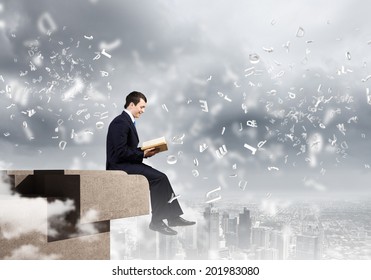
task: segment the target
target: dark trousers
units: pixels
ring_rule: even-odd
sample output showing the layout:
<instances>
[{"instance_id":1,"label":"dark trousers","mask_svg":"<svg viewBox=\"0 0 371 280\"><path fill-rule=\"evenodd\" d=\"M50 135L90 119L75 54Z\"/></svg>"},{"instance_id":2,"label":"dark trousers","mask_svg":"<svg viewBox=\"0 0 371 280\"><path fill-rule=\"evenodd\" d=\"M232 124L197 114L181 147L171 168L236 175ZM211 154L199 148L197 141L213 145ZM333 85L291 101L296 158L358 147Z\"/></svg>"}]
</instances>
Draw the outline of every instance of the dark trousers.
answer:
<instances>
[{"instance_id":1,"label":"dark trousers","mask_svg":"<svg viewBox=\"0 0 371 280\"><path fill-rule=\"evenodd\" d=\"M163 219L175 218L183 214L182 210L177 199L174 200L170 203L167 202L172 198L173 190L167 175L145 164L141 163L142 164L131 164L123 170L129 174L139 174L145 176L149 182L152 213L152 221L159 221Z\"/></svg>"}]
</instances>

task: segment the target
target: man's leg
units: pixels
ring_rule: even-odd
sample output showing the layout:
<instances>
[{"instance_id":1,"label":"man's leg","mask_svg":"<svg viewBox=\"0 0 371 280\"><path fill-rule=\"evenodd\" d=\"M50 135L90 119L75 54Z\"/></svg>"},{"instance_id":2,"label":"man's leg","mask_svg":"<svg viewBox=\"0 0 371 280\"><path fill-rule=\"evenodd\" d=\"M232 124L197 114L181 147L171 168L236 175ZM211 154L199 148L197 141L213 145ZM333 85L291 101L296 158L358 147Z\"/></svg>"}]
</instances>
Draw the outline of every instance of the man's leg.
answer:
<instances>
[{"instance_id":1,"label":"man's leg","mask_svg":"<svg viewBox=\"0 0 371 280\"><path fill-rule=\"evenodd\" d=\"M149 182L152 213L152 220L157 222L166 219L170 219L175 218L183 214L182 210L177 199L174 200L170 203L167 202L171 199L173 193L174 193L168 177L163 173L145 164L134 164L125 171L129 174L140 174L146 177Z\"/></svg>"},{"instance_id":2,"label":"man's leg","mask_svg":"<svg viewBox=\"0 0 371 280\"><path fill-rule=\"evenodd\" d=\"M183 214L182 210L177 199L173 200L170 204L169 201L174 193L174 192L166 174L163 173L151 167L147 166L143 174L149 182L150 188L151 203L152 211L152 220L159 221L164 219L168 219L175 218Z\"/></svg>"},{"instance_id":3,"label":"man's leg","mask_svg":"<svg viewBox=\"0 0 371 280\"><path fill-rule=\"evenodd\" d=\"M170 204L169 202L174 192L166 174L163 173L143 163L141 164L134 164L124 170L129 174L140 174L145 176L149 182L152 213L152 219L149 228L152 230L168 235L175 235L178 233L170 227L195 225L195 222L188 221L180 217L183 213L181 208L177 199L173 200ZM168 220L168 226L163 222L164 218Z\"/></svg>"}]
</instances>

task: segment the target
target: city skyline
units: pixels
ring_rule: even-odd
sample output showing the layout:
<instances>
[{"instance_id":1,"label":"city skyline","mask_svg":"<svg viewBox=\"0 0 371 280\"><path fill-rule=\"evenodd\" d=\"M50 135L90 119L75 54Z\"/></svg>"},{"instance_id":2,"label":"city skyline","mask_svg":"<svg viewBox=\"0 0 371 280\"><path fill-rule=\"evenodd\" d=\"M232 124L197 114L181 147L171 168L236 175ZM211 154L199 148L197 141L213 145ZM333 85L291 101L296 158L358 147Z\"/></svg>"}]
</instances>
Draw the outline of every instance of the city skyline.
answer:
<instances>
[{"instance_id":1,"label":"city skyline","mask_svg":"<svg viewBox=\"0 0 371 280\"><path fill-rule=\"evenodd\" d=\"M77 0L70 2L51 0L0 0L0 118L0 170L104 170L106 158L106 137L109 122L123 110L125 96L133 90L142 91L148 98L146 112L136 123L141 142L163 136L167 139L169 150L143 161L168 175L176 196L205 205L212 202L217 206L225 204L242 205L239 211L230 213L230 228L236 227L236 233L232 232L223 240L235 245L239 214L252 201L264 215L275 217L292 210L298 200L310 198L319 203L334 203L340 199L353 201L370 198L371 160L371 103L370 82L371 19L368 14L371 4L361 0L319 1L276 1L214 0L212 7L209 1L155 0ZM145 251L152 246L165 246L167 250L184 249L181 243L149 238L141 250ZM219 246L215 236L217 216L221 220L224 215L210 212L211 230L214 234L208 242L214 248ZM299 238L299 248L313 247L324 241L303 235ZM250 231L249 240L266 245L267 231ZM284 256L288 252L274 251L264 247L253 254L262 257ZM286 246L287 240L277 233L269 233L275 247ZM187 249L197 254L199 238L188 232L186 237L193 240ZM187 215L203 220L203 211L185 207ZM8 183L0 181L1 192L9 193ZM168 257L170 253L155 251L152 257ZM367 240L368 222L364 222L363 236ZM329 216L341 215L341 206ZM343 244L335 235L331 242ZM334 250L333 255L344 256L343 252ZM117 243L117 249L130 250ZM228 249L220 253L225 256L231 253ZM354 233L346 231L352 238Z\"/></svg>"},{"instance_id":2,"label":"city skyline","mask_svg":"<svg viewBox=\"0 0 371 280\"><path fill-rule=\"evenodd\" d=\"M125 221L113 221L112 230L112 247L114 259L152 259L257 259L286 260L291 259L314 260L341 259L371 259L371 221L367 214L370 209L369 200L351 201L339 200L335 201L307 202L297 202L286 209L273 215L265 212L259 205L253 204L246 206L239 202L231 203L223 203L219 207L209 205L202 208L202 204L193 203L192 207L197 209L199 213L196 226L179 230L179 236L167 237L151 233L146 227L141 217ZM241 219L244 215L252 224L244 224L245 229L241 229ZM134 231L141 232L136 240ZM136 248L141 247L140 254ZM134 227L128 224L135 223ZM126 241L131 239L131 243Z\"/></svg>"}]
</instances>

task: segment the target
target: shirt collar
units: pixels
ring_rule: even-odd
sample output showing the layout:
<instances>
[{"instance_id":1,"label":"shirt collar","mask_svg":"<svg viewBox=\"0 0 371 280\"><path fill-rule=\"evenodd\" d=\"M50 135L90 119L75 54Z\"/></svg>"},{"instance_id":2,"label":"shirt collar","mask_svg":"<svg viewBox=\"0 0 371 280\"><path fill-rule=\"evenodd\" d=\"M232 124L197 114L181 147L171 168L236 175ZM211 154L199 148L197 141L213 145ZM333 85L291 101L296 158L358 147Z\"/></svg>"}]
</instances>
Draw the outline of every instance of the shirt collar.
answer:
<instances>
[{"instance_id":1,"label":"shirt collar","mask_svg":"<svg viewBox=\"0 0 371 280\"><path fill-rule=\"evenodd\" d=\"M130 111L126 109L124 109L124 113L125 111L130 117L133 123L135 122L135 118L134 117Z\"/></svg>"}]
</instances>

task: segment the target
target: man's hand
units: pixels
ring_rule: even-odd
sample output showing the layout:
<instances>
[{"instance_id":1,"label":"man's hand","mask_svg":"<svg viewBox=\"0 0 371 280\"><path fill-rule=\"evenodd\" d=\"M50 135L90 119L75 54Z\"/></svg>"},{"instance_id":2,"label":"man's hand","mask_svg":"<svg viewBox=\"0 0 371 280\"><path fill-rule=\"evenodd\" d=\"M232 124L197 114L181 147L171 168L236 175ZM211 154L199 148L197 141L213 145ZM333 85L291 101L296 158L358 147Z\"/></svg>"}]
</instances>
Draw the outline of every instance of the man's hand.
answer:
<instances>
[{"instance_id":1,"label":"man's hand","mask_svg":"<svg viewBox=\"0 0 371 280\"><path fill-rule=\"evenodd\" d=\"M159 149L155 148L149 148L151 149L144 150L144 158L148 158L151 157L159 152Z\"/></svg>"}]
</instances>

